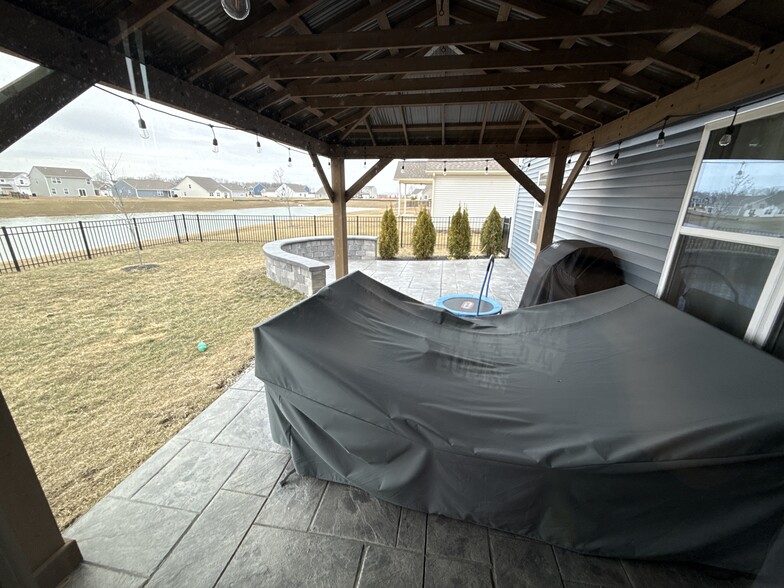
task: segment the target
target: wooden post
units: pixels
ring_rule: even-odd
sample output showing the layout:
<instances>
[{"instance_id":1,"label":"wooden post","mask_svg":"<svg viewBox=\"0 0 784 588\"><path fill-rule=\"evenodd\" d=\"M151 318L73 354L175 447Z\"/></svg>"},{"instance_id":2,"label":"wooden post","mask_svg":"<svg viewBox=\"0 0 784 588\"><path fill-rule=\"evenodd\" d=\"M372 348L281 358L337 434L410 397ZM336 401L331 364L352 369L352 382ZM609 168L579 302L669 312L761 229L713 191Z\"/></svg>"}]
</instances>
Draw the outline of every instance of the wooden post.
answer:
<instances>
[{"instance_id":1,"label":"wooden post","mask_svg":"<svg viewBox=\"0 0 784 588\"><path fill-rule=\"evenodd\" d=\"M556 141L553 145L550 161L547 183L540 222L536 251L537 255L544 248L552 243L556 221L567 157L569 150L569 141Z\"/></svg>"},{"instance_id":2,"label":"wooden post","mask_svg":"<svg viewBox=\"0 0 784 588\"><path fill-rule=\"evenodd\" d=\"M63 539L9 410L0 392L0 555L0 570L13 575L9 579L3 575L3 586L7 580L10 586L35 586L39 588L56 586L78 566L82 558L75 541Z\"/></svg>"},{"instance_id":3,"label":"wooden post","mask_svg":"<svg viewBox=\"0 0 784 588\"><path fill-rule=\"evenodd\" d=\"M332 180L331 185L335 197L332 203L333 207L333 228L335 263L335 274L338 279L348 274L348 252L347 233L346 194L344 159L335 157L331 161Z\"/></svg>"}]
</instances>

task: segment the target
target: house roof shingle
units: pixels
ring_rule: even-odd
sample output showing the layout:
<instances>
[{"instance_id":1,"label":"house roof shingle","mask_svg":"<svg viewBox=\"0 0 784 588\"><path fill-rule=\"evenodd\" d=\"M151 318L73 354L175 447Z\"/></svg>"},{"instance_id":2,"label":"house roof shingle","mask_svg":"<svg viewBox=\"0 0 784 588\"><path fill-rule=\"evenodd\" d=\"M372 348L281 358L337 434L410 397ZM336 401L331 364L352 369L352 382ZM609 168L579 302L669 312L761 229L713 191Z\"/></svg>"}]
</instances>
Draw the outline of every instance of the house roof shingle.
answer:
<instances>
[{"instance_id":1,"label":"house roof shingle","mask_svg":"<svg viewBox=\"0 0 784 588\"><path fill-rule=\"evenodd\" d=\"M215 180L208 177L190 176L185 177L209 192L222 191L227 191L226 187Z\"/></svg>"},{"instance_id":2,"label":"house roof shingle","mask_svg":"<svg viewBox=\"0 0 784 588\"><path fill-rule=\"evenodd\" d=\"M130 185L137 190L171 190L172 184L169 182L161 180L128 178L122 178L120 179Z\"/></svg>"},{"instance_id":3,"label":"house roof shingle","mask_svg":"<svg viewBox=\"0 0 784 588\"><path fill-rule=\"evenodd\" d=\"M33 166L31 172L36 169L46 177L57 177L78 178L91 179L91 176L82 170L77 168L48 167L46 166Z\"/></svg>"},{"instance_id":4,"label":"house roof shingle","mask_svg":"<svg viewBox=\"0 0 784 588\"><path fill-rule=\"evenodd\" d=\"M5 178L14 178L20 175L26 175L26 172L10 171L0 171L0 177Z\"/></svg>"}]
</instances>

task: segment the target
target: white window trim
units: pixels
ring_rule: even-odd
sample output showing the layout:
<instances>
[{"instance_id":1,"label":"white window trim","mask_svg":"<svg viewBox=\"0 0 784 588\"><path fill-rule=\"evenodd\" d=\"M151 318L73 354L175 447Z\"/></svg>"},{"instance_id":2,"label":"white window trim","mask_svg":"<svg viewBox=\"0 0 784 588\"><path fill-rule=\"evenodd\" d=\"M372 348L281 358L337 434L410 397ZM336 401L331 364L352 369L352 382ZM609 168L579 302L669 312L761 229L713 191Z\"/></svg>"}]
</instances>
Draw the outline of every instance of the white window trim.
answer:
<instances>
[{"instance_id":1,"label":"white window trim","mask_svg":"<svg viewBox=\"0 0 784 588\"><path fill-rule=\"evenodd\" d=\"M536 215L537 211L541 213L542 209L542 205L535 201L531 213L531 220L530 224L529 231L528 241L530 245L536 246L536 242L533 237Z\"/></svg>"},{"instance_id":2,"label":"white window trim","mask_svg":"<svg viewBox=\"0 0 784 588\"><path fill-rule=\"evenodd\" d=\"M659 299L664 295L673 272L677 247L681 236L690 236L764 247L777 250L777 254L752 316L743 340L760 347L764 346L770 337L780 311L784 312L784 238L755 235L695 227L683 227L690 199L696 184L710 135L715 130L725 128L731 124L732 115L728 115L705 125L681 207L673 233L658 285L656 295ZM735 124L739 125L745 122L778 114L784 113L784 100L776 103L750 109L744 112L738 111Z\"/></svg>"}]
</instances>

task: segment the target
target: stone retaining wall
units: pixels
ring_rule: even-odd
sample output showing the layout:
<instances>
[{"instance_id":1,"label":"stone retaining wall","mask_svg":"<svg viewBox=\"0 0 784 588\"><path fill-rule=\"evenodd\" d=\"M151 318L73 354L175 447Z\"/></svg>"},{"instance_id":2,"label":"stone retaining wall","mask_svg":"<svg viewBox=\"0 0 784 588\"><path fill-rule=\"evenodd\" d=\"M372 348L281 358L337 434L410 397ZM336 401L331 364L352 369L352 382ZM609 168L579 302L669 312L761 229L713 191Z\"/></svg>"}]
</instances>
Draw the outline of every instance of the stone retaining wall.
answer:
<instances>
[{"instance_id":1,"label":"stone retaining wall","mask_svg":"<svg viewBox=\"0 0 784 588\"><path fill-rule=\"evenodd\" d=\"M326 285L326 272L329 267L324 261L334 259L334 241L332 237L308 237L274 241L264 245L263 250L266 260L266 272L268 277L281 284L310 296ZM376 258L376 237L357 236L348 238L348 259L372 260Z\"/></svg>"}]
</instances>

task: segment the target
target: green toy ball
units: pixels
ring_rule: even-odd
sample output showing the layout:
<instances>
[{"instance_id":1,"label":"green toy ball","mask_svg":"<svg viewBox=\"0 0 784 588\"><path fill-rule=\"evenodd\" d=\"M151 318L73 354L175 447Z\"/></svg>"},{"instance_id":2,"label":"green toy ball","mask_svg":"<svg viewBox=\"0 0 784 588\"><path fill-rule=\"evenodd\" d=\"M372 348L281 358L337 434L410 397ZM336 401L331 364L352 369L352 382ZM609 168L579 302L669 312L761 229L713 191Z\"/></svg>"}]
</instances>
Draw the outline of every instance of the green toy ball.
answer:
<instances>
[{"instance_id":1,"label":"green toy ball","mask_svg":"<svg viewBox=\"0 0 784 588\"><path fill-rule=\"evenodd\" d=\"M204 352L207 350L208 346L205 342L199 342L197 345L197 350L200 352Z\"/></svg>"}]
</instances>

